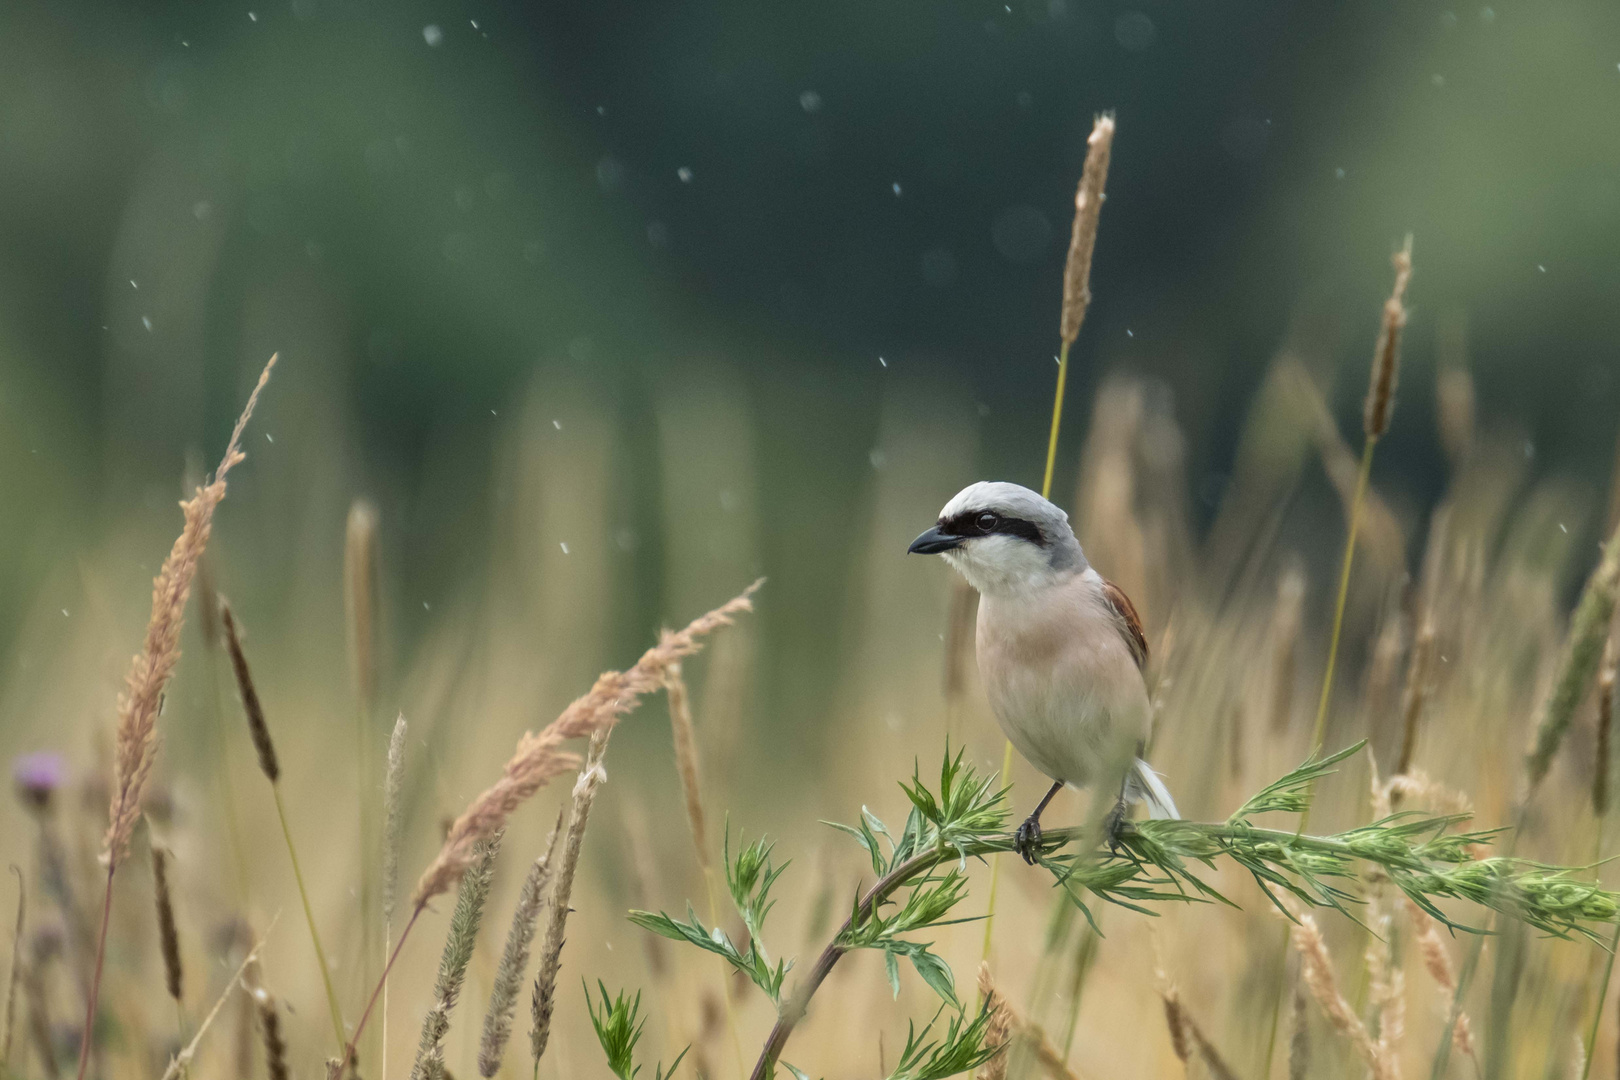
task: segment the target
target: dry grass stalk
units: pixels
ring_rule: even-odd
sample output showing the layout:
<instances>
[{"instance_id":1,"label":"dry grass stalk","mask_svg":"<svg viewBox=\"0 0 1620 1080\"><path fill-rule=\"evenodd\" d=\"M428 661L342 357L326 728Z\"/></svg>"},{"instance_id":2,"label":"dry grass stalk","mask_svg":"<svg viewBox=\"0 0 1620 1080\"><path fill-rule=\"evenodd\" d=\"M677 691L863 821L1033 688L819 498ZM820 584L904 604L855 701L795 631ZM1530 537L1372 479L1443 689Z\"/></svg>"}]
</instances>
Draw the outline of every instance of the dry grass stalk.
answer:
<instances>
[{"instance_id":1,"label":"dry grass stalk","mask_svg":"<svg viewBox=\"0 0 1620 1080\"><path fill-rule=\"evenodd\" d=\"M1012 1018L1010 1008L997 990L991 975L988 963L981 961L978 972L978 988L982 1009L991 1013L991 1019L987 1027L983 1045L1002 1047L1000 1051L979 1067L974 1080L1005 1080L1008 1071L1009 1041L1011 1036Z\"/></svg>"},{"instance_id":2,"label":"dry grass stalk","mask_svg":"<svg viewBox=\"0 0 1620 1080\"><path fill-rule=\"evenodd\" d=\"M386 927L391 926L397 902L398 872L403 823L402 808L405 742L408 728L406 720L402 713L397 716L389 743L384 791L385 826L384 831L382 881L382 907Z\"/></svg>"},{"instance_id":3,"label":"dry grass stalk","mask_svg":"<svg viewBox=\"0 0 1620 1080\"><path fill-rule=\"evenodd\" d=\"M1288 1062L1288 1080L1305 1080L1310 1074L1310 1045L1305 990L1301 980L1295 979L1291 996L1291 1032Z\"/></svg>"},{"instance_id":4,"label":"dry grass stalk","mask_svg":"<svg viewBox=\"0 0 1620 1080\"><path fill-rule=\"evenodd\" d=\"M1616 528L1605 547L1603 557L1587 582L1572 618L1551 693L1542 711L1533 747L1526 759L1526 785L1531 793L1546 775L1552 760L1600 663L1620 589L1620 528Z\"/></svg>"},{"instance_id":5,"label":"dry grass stalk","mask_svg":"<svg viewBox=\"0 0 1620 1080\"><path fill-rule=\"evenodd\" d=\"M1587 1074L1587 1065L1585 1044L1578 1034L1573 1039L1573 1054L1568 1075L1575 1080L1586 1080Z\"/></svg>"},{"instance_id":6,"label":"dry grass stalk","mask_svg":"<svg viewBox=\"0 0 1620 1080\"><path fill-rule=\"evenodd\" d=\"M1065 345L1073 343L1077 338L1091 298L1089 283L1092 261L1116 123L1111 113L1096 117L1088 142L1088 150L1076 194L1076 210L1064 273L1060 336Z\"/></svg>"},{"instance_id":7,"label":"dry grass stalk","mask_svg":"<svg viewBox=\"0 0 1620 1080\"><path fill-rule=\"evenodd\" d=\"M183 975L177 927L168 876L168 853L161 847L153 846L151 850L155 897L161 954L164 966L166 990L178 1005L182 1000Z\"/></svg>"},{"instance_id":8,"label":"dry grass stalk","mask_svg":"<svg viewBox=\"0 0 1620 1080\"><path fill-rule=\"evenodd\" d=\"M424 1018L418 1053L410 1075L412 1080L441 1080L445 1075L443 1042L450 1025L450 1016L458 1001L476 942L484 907L493 878L495 860L503 833L499 833L479 843L474 864L460 881L457 898L434 986L434 1002Z\"/></svg>"},{"instance_id":9,"label":"dry grass stalk","mask_svg":"<svg viewBox=\"0 0 1620 1080\"><path fill-rule=\"evenodd\" d=\"M510 814L550 779L578 767L578 756L561 749L565 742L611 728L638 703L639 698L661 687L667 666L699 651L701 638L733 622L735 615L752 609L752 595L763 584L762 578L728 603L696 619L680 632L663 632L659 644L648 650L628 672L604 672L590 691L570 704L556 720L539 732L523 735L500 780L476 798L453 824L438 855L420 877L411 902L419 910L429 899L450 889L470 863L473 845L502 826Z\"/></svg>"},{"instance_id":10,"label":"dry grass stalk","mask_svg":"<svg viewBox=\"0 0 1620 1080\"><path fill-rule=\"evenodd\" d=\"M1387 431L1393 406L1393 400L1398 381L1400 353L1400 337L1407 320L1404 297L1412 272L1412 238L1409 233L1402 249L1391 258L1396 274L1391 296L1385 302L1368 392L1364 405L1364 432L1368 439L1377 439Z\"/></svg>"},{"instance_id":11,"label":"dry grass stalk","mask_svg":"<svg viewBox=\"0 0 1620 1080\"><path fill-rule=\"evenodd\" d=\"M229 998L237 989L245 972L256 962L263 939L260 944L255 944L241 963L204 1019L190 1042L175 1055L162 1075L161 1080L176 1080L188 1071L201 1042Z\"/></svg>"},{"instance_id":12,"label":"dry grass stalk","mask_svg":"<svg viewBox=\"0 0 1620 1080\"><path fill-rule=\"evenodd\" d=\"M699 865L707 875L712 863L706 844L706 826L701 787L697 746L689 693L683 678L681 663L675 662L667 666L663 677L671 723L674 752L683 794L687 819Z\"/></svg>"},{"instance_id":13,"label":"dry grass stalk","mask_svg":"<svg viewBox=\"0 0 1620 1080\"><path fill-rule=\"evenodd\" d=\"M551 870L563 824L563 816L560 810L558 820L550 834L544 851L531 865L522 885L494 982L481 1036L478 1063L480 1074L486 1078L493 1077L499 1069L511 1032L511 1026L520 987L526 973L533 936L551 877Z\"/></svg>"},{"instance_id":14,"label":"dry grass stalk","mask_svg":"<svg viewBox=\"0 0 1620 1080\"><path fill-rule=\"evenodd\" d=\"M1601 819L1607 813L1612 766L1611 747L1617 665L1616 639L1612 633L1605 648L1604 658L1599 673L1597 687L1598 708L1596 750L1592 803L1594 815Z\"/></svg>"},{"instance_id":15,"label":"dry grass stalk","mask_svg":"<svg viewBox=\"0 0 1620 1080\"><path fill-rule=\"evenodd\" d=\"M1215 1080L1235 1080L1236 1075L1181 1002L1178 989L1161 968L1155 968L1155 981L1163 1006L1174 1054L1184 1066L1190 1066L1195 1053Z\"/></svg>"},{"instance_id":16,"label":"dry grass stalk","mask_svg":"<svg viewBox=\"0 0 1620 1080\"><path fill-rule=\"evenodd\" d=\"M1437 423L1440 440L1454 471L1459 471L1471 456L1474 443L1476 405L1474 380L1467 365L1466 322L1461 312L1454 312L1440 320L1436 382L1436 401Z\"/></svg>"},{"instance_id":17,"label":"dry grass stalk","mask_svg":"<svg viewBox=\"0 0 1620 1080\"><path fill-rule=\"evenodd\" d=\"M1008 1051L991 1060L1007 1062L1015 1047L1021 1044L1027 1046L1039 1067L1054 1080L1080 1080L1079 1074L1068 1065L1064 1054L1052 1041L1041 1026L1019 1012L1006 997L998 992L985 964L981 962L979 981L980 992L986 1001L995 1000L999 1015L991 1026L1004 1022Z\"/></svg>"},{"instance_id":18,"label":"dry grass stalk","mask_svg":"<svg viewBox=\"0 0 1620 1080\"><path fill-rule=\"evenodd\" d=\"M141 652L134 657L118 702L112 794L104 853L110 870L127 856L130 837L137 822L156 754L156 721L166 686L180 656L179 641L186 605L199 560L207 544L215 510L225 496L227 473L246 457L240 447L242 435L277 359L271 356L235 425L224 455L210 483L197 489L191 499L181 503L184 525L155 581L151 614Z\"/></svg>"},{"instance_id":19,"label":"dry grass stalk","mask_svg":"<svg viewBox=\"0 0 1620 1080\"><path fill-rule=\"evenodd\" d=\"M23 964L22 950L24 939L26 912L26 889L22 870L13 864L10 869L16 874L18 882L17 912L3 1017L3 1029L0 1033L0 1076L9 1071L11 1052L13 1042L16 1005Z\"/></svg>"},{"instance_id":20,"label":"dry grass stalk","mask_svg":"<svg viewBox=\"0 0 1620 1080\"><path fill-rule=\"evenodd\" d=\"M241 645L240 634L229 602L221 599L220 614L227 646L244 711L261 770L273 785L279 781L279 763L264 713L248 663Z\"/></svg>"},{"instance_id":21,"label":"dry grass stalk","mask_svg":"<svg viewBox=\"0 0 1620 1080\"><path fill-rule=\"evenodd\" d=\"M571 811L561 858L556 870L556 880L550 900L539 966L534 983L531 1005L531 1053L536 1069L548 1044L557 983L573 884L585 831L596 792L607 777L601 763L613 728L609 726L598 729L592 736L589 752L573 789Z\"/></svg>"},{"instance_id":22,"label":"dry grass stalk","mask_svg":"<svg viewBox=\"0 0 1620 1080\"><path fill-rule=\"evenodd\" d=\"M133 659L117 704L113 778L104 847L107 876L101 927L82 1030L88 1034L94 1032L112 898L113 874L128 854L131 836L140 813L156 755L156 722L168 682L180 657L179 640L192 583L211 532L213 514L226 494L226 478L231 468L246 458L240 447L241 437L277 359L273 354L264 368L234 428L223 457L211 483L197 488L192 498L181 503L183 527L154 582L152 609L142 649ZM88 1069L94 1038L82 1038L77 1076L82 1080Z\"/></svg>"},{"instance_id":23,"label":"dry grass stalk","mask_svg":"<svg viewBox=\"0 0 1620 1080\"><path fill-rule=\"evenodd\" d=\"M261 702L244 652L235 618L228 601L221 600L220 615L227 646L244 711L262 771L270 783L278 820L288 852L309 933L323 980L335 1042L344 1045L344 1025L331 975L332 968L321 940L288 820L279 782L279 763Z\"/></svg>"},{"instance_id":24,"label":"dry grass stalk","mask_svg":"<svg viewBox=\"0 0 1620 1080\"><path fill-rule=\"evenodd\" d=\"M1340 991L1332 959L1317 923L1311 914L1297 911L1292 913L1295 921L1290 930L1290 938L1301 959L1301 973L1304 983L1333 1028L1346 1038L1370 1070L1373 1080L1399 1080L1398 1065L1388 1057L1379 1040L1375 1040Z\"/></svg>"},{"instance_id":25,"label":"dry grass stalk","mask_svg":"<svg viewBox=\"0 0 1620 1080\"><path fill-rule=\"evenodd\" d=\"M256 1007L264 1045L267 1069L270 1080L289 1080L290 1075L286 1058L286 1044L281 1032L280 1019L274 998L263 987L252 992L252 999Z\"/></svg>"},{"instance_id":26,"label":"dry grass stalk","mask_svg":"<svg viewBox=\"0 0 1620 1080\"><path fill-rule=\"evenodd\" d=\"M1426 617L1414 641L1408 667L1407 680L1402 699L1402 740L1396 770L1397 775L1407 774L1412 766L1421 719L1427 702L1436 635L1433 620Z\"/></svg>"},{"instance_id":27,"label":"dry grass stalk","mask_svg":"<svg viewBox=\"0 0 1620 1080\"><path fill-rule=\"evenodd\" d=\"M1272 622L1273 684L1271 698L1271 731L1278 734L1288 728L1293 706L1297 665L1297 649L1306 585L1304 573L1298 561L1291 561L1279 579L1277 599Z\"/></svg>"},{"instance_id":28,"label":"dry grass stalk","mask_svg":"<svg viewBox=\"0 0 1620 1080\"><path fill-rule=\"evenodd\" d=\"M1387 880L1378 885L1371 904L1373 917L1369 923L1376 936L1369 942L1366 954L1366 965L1371 978L1369 1000L1377 1015L1379 1031L1377 1045L1379 1055L1388 1065L1391 1076L1398 1077L1400 1051L1405 1032L1405 1008L1404 975L1397 965L1393 953L1393 915L1387 909Z\"/></svg>"},{"instance_id":29,"label":"dry grass stalk","mask_svg":"<svg viewBox=\"0 0 1620 1080\"><path fill-rule=\"evenodd\" d=\"M1449 1014L1457 985L1456 976L1451 959L1439 930L1439 924L1408 899L1407 909L1414 931L1414 936L1425 968L1436 985L1441 1008ZM1457 1051L1477 1063L1478 1061L1470 1020L1467 1012L1459 1012L1456 1024L1452 1033L1453 1045Z\"/></svg>"}]
</instances>

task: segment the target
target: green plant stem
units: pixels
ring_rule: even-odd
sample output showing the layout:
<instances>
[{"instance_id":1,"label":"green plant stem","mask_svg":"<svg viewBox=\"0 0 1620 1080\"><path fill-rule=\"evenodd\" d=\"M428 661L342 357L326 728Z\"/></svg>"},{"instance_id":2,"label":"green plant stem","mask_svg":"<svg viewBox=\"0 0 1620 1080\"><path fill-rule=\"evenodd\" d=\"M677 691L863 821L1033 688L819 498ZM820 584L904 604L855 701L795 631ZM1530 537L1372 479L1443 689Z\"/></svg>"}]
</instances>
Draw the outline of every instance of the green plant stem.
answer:
<instances>
[{"instance_id":1,"label":"green plant stem","mask_svg":"<svg viewBox=\"0 0 1620 1080\"><path fill-rule=\"evenodd\" d=\"M1053 479L1065 393L1069 353L1072 342L1066 339L1060 346L1058 372L1041 494L1043 498L1049 498ZM982 960L988 963L992 942L992 935L999 881L1000 859L992 857L991 862L991 875L983 941ZM1012 745L1009 739L1004 744L1001 778L1005 784L1010 774L1012 762Z\"/></svg>"},{"instance_id":2,"label":"green plant stem","mask_svg":"<svg viewBox=\"0 0 1620 1080\"><path fill-rule=\"evenodd\" d=\"M1377 440L1377 436L1368 436L1365 442L1350 510L1346 541L1338 588L1326 667L1309 751L1313 755L1319 752L1324 743L1327 714L1334 680L1337 654L1340 642L1359 524L1370 478L1370 471ZM1307 827L1310 810L1308 806L1301 816L1301 831Z\"/></svg>"},{"instance_id":3,"label":"green plant stem","mask_svg":"<svg viewBox=\"0 0 1620 1080\"><path fill-rule=\"evenodd\" d=\"M1327 716L1333 685L1356 543L1363 506L1370 479L1370 472L1378 436L1366 436L1351 506L1325 671L1309 749L1311 756L1319 752L1325 741ZM1282 1008L1283 995L1280 990L1274 1002L1269 1030L1263 1076L1269 1076L1274 1055ZM1300 815L1299 830L1302 834L1309 824L1312 799ZM1288 953L1285 945L1281 954L1285 971Z\"/></svg>"},{"instance_id":4,"label":"green plant stem","mask_svg":"<svg viewBox=\"0 0 1620 1080\"><path fill-rule=\"evenodd\" d=\"M1616 949L1620 947L1620 924L1618 922L1603 961L1603 973L1599 985L1591 1023L1586 1042L1581 1080L1586 1080L1589 1076L1608 988L1613 971ZM1600 881L1604 831L1607 815L1598 817L1594 856L1594 879ZM1608 762L1600 762L1598 768L1608 768Z\"/></svg>"},{"instance_id":5,"label":"green plant stem","mask_svg":"<svg viewBox=\"0 0 1620 1080\"><path fill-rule=\"evenodd\" d=\"M751 1074L751 1080L767 1080L793 1030L803 1018L812 997L840 958L852 948L846 944L847 935L898 889L944 863L1014 851L1016 844L1013 834L999 834L972 839L958 847L933 848L913 856L878 880L863 896L818 958L814 966L782 1007ZM1264 842L1295 854L1329 855L1348 860L1371 861L1366 851L1342 840L1301 834L1294 830L1262 828L1240 822L1195 823L1182 821L1176 824L1203 836L1223 847ZM1095 831L1085 826L1045 831L1041 843L1043 853L1050 853L1070 843L1095 839ZM1120 835L1133 836L1139 826L1126 822Z\"/></svg>"},{"instance_id":6,"label":"green plant stem","mask_svg":"<svg viewBox=\"0 0 1620 1080\"><path fill-rule=\"evenodd\" d=\"M330 966L319 935L285 811L279 784L273 782L271 786L279 820L289 854L296 883L322 976L337 1045L344 1048L346 1042L341 1015L330 973Z\"/></svg>"}]
</instances>

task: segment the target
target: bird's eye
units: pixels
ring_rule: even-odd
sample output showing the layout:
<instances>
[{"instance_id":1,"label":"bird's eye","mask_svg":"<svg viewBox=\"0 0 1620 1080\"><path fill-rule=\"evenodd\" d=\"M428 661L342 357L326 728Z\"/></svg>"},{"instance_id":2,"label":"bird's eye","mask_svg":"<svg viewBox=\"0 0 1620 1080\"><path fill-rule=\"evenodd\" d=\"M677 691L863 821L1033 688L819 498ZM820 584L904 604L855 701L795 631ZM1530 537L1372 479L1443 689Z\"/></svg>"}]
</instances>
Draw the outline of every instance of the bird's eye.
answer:
<instances>
[{"instance_id":1,"label":"bird's eye","mask_svg":"<svg viewBox=\"0 0 1620 1080\"><path fill-rule=\"evenodd\" d=\"M980 514L977 519L976 524L979 530L985 533L992 532L998 523L999 519L997 515L993 512L986 511Z\"/></svg>"}]
</instances>

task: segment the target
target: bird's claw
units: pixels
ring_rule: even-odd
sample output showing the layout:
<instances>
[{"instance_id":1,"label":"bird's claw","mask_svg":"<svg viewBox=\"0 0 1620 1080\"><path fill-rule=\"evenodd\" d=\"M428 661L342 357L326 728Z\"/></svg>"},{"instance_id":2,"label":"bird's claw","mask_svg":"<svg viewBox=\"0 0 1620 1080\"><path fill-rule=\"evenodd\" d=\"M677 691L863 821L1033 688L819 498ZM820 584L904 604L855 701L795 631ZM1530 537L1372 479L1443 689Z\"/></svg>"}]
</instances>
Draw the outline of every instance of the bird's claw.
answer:
<instances>
[{"instance_id":1,"label":"bird's claw","mask_svg":"<svg viewBox=\"0 0 1620 1080\"><path fill-rule=\"evenodd\" d=\"M1042 830L1038 818L1032 814L1017 829L1014 836L1015 850L1028 865L1035 865L1040 861L1041 851Z\"/></svg>"},{"instance_id":2,"label":"bird's claw","mask_svg":"<svg viewBox=\"0 0 1620 1080\"><path fill-rule=\"evenodd\" d=\"M1119 852L1119 843L1127 813L1127 806L1125 801L1122 797L1105 818L1105 837L1110 854L1118 856Z\"/></svg>"}]
</instances>

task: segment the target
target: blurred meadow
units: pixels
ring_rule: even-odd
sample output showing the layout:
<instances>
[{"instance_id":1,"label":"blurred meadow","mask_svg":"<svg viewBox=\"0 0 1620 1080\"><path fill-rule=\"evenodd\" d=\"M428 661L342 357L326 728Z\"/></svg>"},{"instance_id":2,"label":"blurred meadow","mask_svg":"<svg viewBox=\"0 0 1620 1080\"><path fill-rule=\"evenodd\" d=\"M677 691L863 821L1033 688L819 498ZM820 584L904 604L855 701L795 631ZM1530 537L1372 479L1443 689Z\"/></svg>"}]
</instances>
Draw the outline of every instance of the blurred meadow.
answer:
<instances>
[{"instance_id":1,"label":"blurred meadow","mask_svg":"<svg viewBox=\"0 0 1620 1080\"><path fill-rule=\"evenodd\" d=\"M725 1080L746 1076L775 1017L772 1003L720 959L632 926L628 909L695 913L741 943L751 935L727 901L721 848L769 835L782 873L764 940L796 985L875 873L868 853L821 821L904 823L913 768L931 784L948 741L984 777L1000 769L1003 746L972 664L972 595L938 561L904 554L953 493L977 478L1039 485L1050 417L1066 235L1094 114L1119 119L1085 325L1072 354L1054 488L1093 564L1135 599L1152 649L1153 760L1189 819L1215 823L1311 753L1363 433L1362 400L1395 250L1415 237L1399 392L1363 507L1322 746L1369 745L1316 785L1309 832L1338 833L1392 810L1472 814L1469 830L1523 824L1496 847L1620 884L1609 801L1615 639L1581 685L1543 780L1524 761L1569 666L1571 614L1620 515L1620 10L1600 0L1491 5L855 2L786 10L723 0L545 5L304 0L255 6L25 0L0 6L0 750L17 794L0 813L0 862L20 869L27 921L13 950L10 887L0 892L0 969L14 974L0 1076L26 1080L74 1074L94 958L120 692L151 610L151 584L183 522L174 504L208 481L266 358L278 354L203 555L156 726L157 766L112 901L91 1076L157 1076L225 994L189 1068L196 1077L279 1077L266 1044L281 1039L292 1076L319 1077L340 1048L277 807L280 798L347 1032L382 972L384 773L396 717L403 716L397 937L416 878L519 741L660 640L764 577L752 604L617 729L582 842L546 1055L530 1060L527 978L500 1076L609 1076L580 983L643 994L639 1065ZM1363 1040L1313 998L1287 923L1247 873L1226 860L1201 874L1239 905L1154 904L1158 918L1092 901L1093 929L1041 870L1000 856L988 971L1019 1018L1003 1076L1619 1076L1620 1018L1602 946L1499 921L1491 937L1432 930L1374 870L1347 885L1373 907L1315 914ZM784 1057L812 1077L889 1076L941 999L907 966L893 993L881 955L858 950L832 970ZM443 1053L445 1075L474 1076L484 1015L523 878L577 790L571 767L511 815ZM425 907L359 1046L358 1076L410 1075L456 897ZM280 763L277 795L261 771L216 605L227 598ZM985 922L927 929L971 1017ZM169 1001L152 851L164 851L184 984ZM1437 1066L1459 972L1472 1041ZM987 913L992 864L969 858L961 918ZM1015 755L1009 811L1017 821L1047 784ZM677 762L685 684L697 775L687 791ZM1064 792L1047 825L1085 822L1089 797ZM231 981L255 941L254 998ZM1448 899L1448 916L1482 927L1482 909Z\"/></svg>"}]
</instances>

